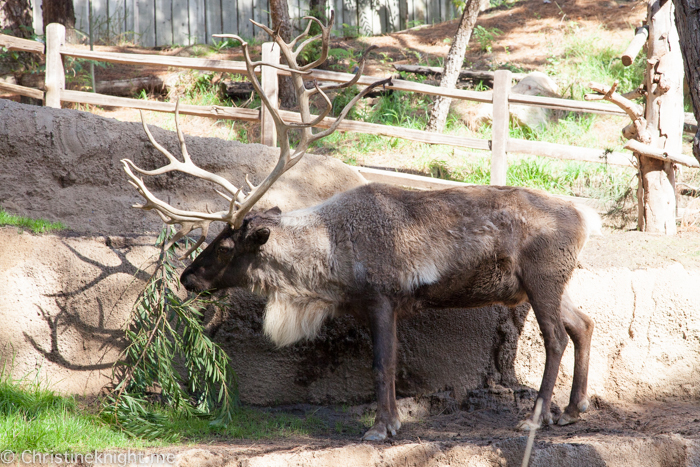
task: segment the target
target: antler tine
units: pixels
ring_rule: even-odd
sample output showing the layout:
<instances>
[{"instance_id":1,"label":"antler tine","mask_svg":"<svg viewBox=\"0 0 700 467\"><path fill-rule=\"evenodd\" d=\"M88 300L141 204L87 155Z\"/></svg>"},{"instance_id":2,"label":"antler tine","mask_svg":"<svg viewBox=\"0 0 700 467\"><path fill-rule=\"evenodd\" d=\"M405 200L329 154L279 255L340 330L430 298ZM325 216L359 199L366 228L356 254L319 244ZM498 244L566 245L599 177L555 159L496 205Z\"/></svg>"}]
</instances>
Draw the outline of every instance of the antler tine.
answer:
<instances>
[{"instance_id":1,"label":"antler tine","mask_svg":"<svg viewBox=\"0 0 700 467\"><path fill-rule=\"evenodd\" d=\"M310 20L307 24L306 29L299 35L293 39L292 40L289 44L290 48L294 49L298 41L303 39L308 36L309 36L311 25L312 27L312 23ZM308 17L304 17L301 19L305 19Z\"/></svg>"},{"instance_id":2,"label":"antler tine","mask_svg":"<svg viewBox=\"0 0 700 467\"><path fill-rule=\"evenodd\" d=\"M290 129L301 129L313 127L320 123L322 120L328 116L332 109L332 103L328 96L320 89L316 80L314 80L314 87L315 89L314 94L317 92L322 96L326 103L326 106L323 112L312 121L305 123L295 123L291 122L286 124Z\"/></svg>"},{"instance_id":3,"label":"antler tine","mask_svg":"<svg viewBox=\"0 0 700 467\"><path fill-rule=\"evenodd\" d=\"M174 244L193 230L201 229L201 234L198 240L183 254L178 259L183 260L186 258L193 252L202 245L206 238L211 221L203 221L201 222L188 222L180 223L181 228L170 240L164 247L165 250L169 249Z\"/></svg>"},{"instance_id":4,"label":"antler tine","mask_svg":"<svg viewBox=\"0 0 700 467\"><path fill-rule=\"evenodd\" d=\"M309 142L310 143L326 136L334 132L342 121L347 115L352 107L356 104L358 100L362 98L374 88L381 86L391 85L392 81L392 77L376 82L369 85L353 98L343 109L338 117L328 129L317 133L312 136Z\"/></svg>"},{"instance_id":5,"label":"antler tine","mask_svg":"<svg viewBox=\"0 0 700 467\"><path fill-rule=\"evenodd\" d=\"M317 19L313 17L304 17L315 21L321 27L322 31L321 37L322 41L322 46L321 53L318 59L311 63L298 68L304 71L316 68L327 60L330 41L330 36L334 22L334 11L331 9L331 15L327 25L325 26ZM297 50L294 55L294 59L307 44L313 40L309 39L302 44Z\"/></svg>"},{"instance_id":6,"label":"antler tine","mask_svg":"<svg viewBox=\"0 0 700 467\"><path fill-rule=\"evenodd\" d=\"M249 174L246 174L245 178L246 182L251 190L251 191L256 189L258 187L251 182L249 178Z\"/></svg>"},{"instance_id":7,"label":"antler tine","mask_svg":"<svg viewBox=\"0 0 700 467\"><path fill-rule=\"evenodd\" d=\"M164 155L167 157L170 162L169 164L159 169L148 171L141 169L131 162L135 170L145 175L156 175L168 172L172 170L177 170L176 168L181 162L175 158L172 154L156 141L147 126L143 115L143 111L139 110L141 118L142 126L149 140L154 147Z\"/></svg>"},{"instance_id":8,"label":"antler tine","mask_svg":"<svg viewBox=\"0 0 700 467\"><path fill-rule=\"evenodd\" d=\"M185 142L184 135L181 130L179 124L179 105L180 101L179 96L176 101L175 112L175 121L176 131L180 145L181 152L184 160L186 164L191 164L192 162L188 153Z\"/></svg>"},{"instance_id":9,"label":"antler tine","mask_svg":"<svg viewBox=\"0 0 700 467\"><path fill-rule=\"evenodd\" d=\"M140 205L142 209L149 210L154 209L173 219L174 223L179 223L176 221L189 221L191 222L200 220L219 221L224 220L230 213L231 209L214 213L207 213L196 211L187 211L176 208L154 196L145 185L142 179L136 176L131 170L132 162L127 159L123 159L124 169L127 174L131 179L132 185L136 186L138 191L146 200L146 205Z\"/></svg>"},{"instance_id":10,"label":"antler tine","mask_svg":"<svg viewBox=\"0 0 700 467\"><path fill-rule=\"evenodd\" d=\"M363 74L369 52L379 47L375 45L371 45L366 49L361 57L355 74L352 79L346 82L337 85L333 85L323 86L317 89L320 92L322 92L347 88L357 83ZM317 91L313 90L310 92L314 93Z\"/></svg>"},{"instance_id":11,"label":"antler tine","mask_svg":"<svg viewBox=\"0 0 700 467\"><path fill-rule=\"evenodd\" d=\"M261 23L257 22L252 19L250 19L251 23L252 23L262 29L269 35L272 37L275 42L278 42L278 39L283 40L279 34L279 28L278 26L278 30L274 30L274 31L270 28Z\"/></svg>"}]
</instances>

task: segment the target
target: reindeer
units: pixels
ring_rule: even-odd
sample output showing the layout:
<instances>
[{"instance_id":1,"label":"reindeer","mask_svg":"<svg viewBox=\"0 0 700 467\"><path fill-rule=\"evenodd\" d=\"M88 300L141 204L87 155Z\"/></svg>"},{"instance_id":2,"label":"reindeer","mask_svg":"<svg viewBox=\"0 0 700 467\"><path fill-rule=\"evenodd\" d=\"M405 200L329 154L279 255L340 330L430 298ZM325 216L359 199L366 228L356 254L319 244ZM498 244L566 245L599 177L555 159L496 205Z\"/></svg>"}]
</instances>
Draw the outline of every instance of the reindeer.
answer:
<instances>
[{"instance_id":1,"label":"reindeer","mask_svg":"<svg viewBox=\"0 0 700 467\"><path fill-rule=\"evenodd\" d=\"M575 367L569 403L557 421L561 426L576 421L587 408L587 377L593 322L575 307L565 290L589 233L601 227L595 212L535 190L514 187L474 186L435 191L413 191L372 183L337 195L316 206L285 213L276 208L263 212L251 210L274 181L302 157L310 143L334 131L353 105L372 88L389 84L386 80L374 83L355 96L327 130L315 133L311 129L327 116L332 105L325 91L347 87L357 82L364 69L366 53L355 76L344 85L306 88L303 77L326 58L333 15L326 27L313 17L304 33L287 44L275 32L257 23L279 46L289 66L276 66L291 73L297 93L302 123L286 123L262 91L254 70L267 64L250 60L247 42L241 41L250 80L275 121L281 154L274 170L257 187L246 177L248 193L219 176L196 167L187 152L176 109L176 127L184 162L180 161L155 141L144 121L143 126L150 141L171 161L168 165L151 171L140 169L131 160L122 160L131 183L147 201L138 208L155 210L166 223L182 225L172 242L199 228L203 235L183 257L188 255L204 242L211 222L224 221L227 226L181 274L181 283L192 293L243 286L267 297L263 331L277 346L284 346L315 337L325 320L348 312L369 324L374 352L373 369L378 406L374 426L363 435L365 440L382 441L401 427L395 398L396 328L398 318L429 308L479 307L499 303L512 307L527 300L533 308L544 339L547 360L538 396L543 401L540 418L520 422L521 429L555 423L550 408L554 386L569 334L575 345ZM134 171L148 176L177 170L218 184L229 209L211 213L180 210L156 198ZM312 64L300 67L295 60L304 46L321 37L321 57ZM326 110L314 117L310 110L310 97L317 94L326 102ZM293 152L290 146L289 131L298 130L302 137ZM311 22L317 22L323 33L307 39Z\"/></svg>"}]
</instances>

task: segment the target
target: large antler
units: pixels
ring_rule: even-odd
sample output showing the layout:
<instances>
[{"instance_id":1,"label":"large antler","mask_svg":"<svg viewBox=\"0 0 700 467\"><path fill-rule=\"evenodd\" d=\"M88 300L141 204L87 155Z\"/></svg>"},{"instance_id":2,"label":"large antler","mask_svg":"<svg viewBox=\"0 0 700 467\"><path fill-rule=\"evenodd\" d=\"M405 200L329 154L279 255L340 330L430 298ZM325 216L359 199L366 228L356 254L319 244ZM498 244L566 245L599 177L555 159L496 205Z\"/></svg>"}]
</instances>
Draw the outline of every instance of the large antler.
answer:
<instances>
[{"instance_id":1,"label":"large antler","mask_svg":"<svg viewBox=\"0 0 700 467\"><path fill-rule=\"evenodd\" d=\"M182 257L188 256L204 242L211 222L218 221L226 222L239 229L245 216L276 180L299 161L311 143L332 133L356 103L375 87L391 84L391 79L378 81L365 88L348 103L335 121L328 129L314 133L311 129L329 115L333 105L325 91L345 88L356 84L364 70L367 54L373 47L368 48L363 55L355 75L350 81L339 85L320 86L314 81L313 88L307 89L303 79L310 74L310 70L324 62L327 58L331 29L335 18L332 11L329 23L326 27L316 18L304 17L310 21L305 31L289 43L282 40L277 31L251 20L257 26L266 31L279 46L289 66L252 61L247 42L235 35L216 35L216 37L234 38L241 42L249 79L275 122L280 148L280 157L275 167L262 183L254 187L246 175L249 192L245 193L242 188L237 188L224 178L204 170L193 163L186 149L184 137L179 127L179 101L176 105L175 116L176 128L184 163L180 161L155 141L142 118L143 127L151 143L169 159L169 165L150 171L141 169L128 159L122 160L126 172L130 178L130 182L146 200L145 204L133 206L147 210L155 210L166 224L180 224L181 228L166 247L170 246L193 230L201 229L202 233L198 241ZM181 210L155 197L132 170L144 175L157 175L173 171L183 172L219 185L224 190L216 192L229 202L228 210L216 212L202 212ZM270 102L256 76L256 67L270 66L290 73L296 90L302 123L285 122L281 117L276 105ZM321 56L312 63L302 66L298 66L297 59L302 50L314 41L322 39ZM327 105L319 116L312 115L310 108L310 98L318 93ZM300 141L292 153L289 135L290 130L301 130ZM313 21L321 27L322 33L312 37L308 36Z\"/></svg>"}]
</instances>

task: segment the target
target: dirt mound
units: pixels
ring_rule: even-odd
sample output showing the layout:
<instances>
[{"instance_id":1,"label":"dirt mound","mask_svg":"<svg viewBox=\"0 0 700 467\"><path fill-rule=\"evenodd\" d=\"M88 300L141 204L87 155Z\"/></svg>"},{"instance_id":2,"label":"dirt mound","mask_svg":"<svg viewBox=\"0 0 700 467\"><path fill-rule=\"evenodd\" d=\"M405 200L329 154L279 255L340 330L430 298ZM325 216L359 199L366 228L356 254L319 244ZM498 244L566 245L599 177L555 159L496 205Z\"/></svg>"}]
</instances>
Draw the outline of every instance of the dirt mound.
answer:
<instances>
[{"instance_id":1,"label":"dirt mound","mask_svg":"<svg viewBox=\"0 0 700 467\"><path fill-rule=\"evenodd\" d=\"M160 231L162 223L157 215L130 208L134 204L142 203L142 199L128 183L120 159L132 159L140 167L150 169L167 164L167 159L151 145L140 124L121 122L78 111L36 107L0 100L0 194L0 205L11 213L62 222L72 230L82 233L118 235ZM278 205L283 211L313 205L339 192L365 182L357 173L335 159L307 154L294 169L283 176L258 204L260 210ZM256 144L245 144L213 138L186 137L188 150L196 164L208 171L227 177L236 187L245 186L245 175L249 173L252 183L260 183L278 160L278 150ZM205 184L182 174L168 174L152 178L147 184L156 195L178 207L187 207L202 211L224 201ZM179 156L179 144L175 134L156 127L150 127L155 139L172 153Z\"/></svg>"}]
</instances>

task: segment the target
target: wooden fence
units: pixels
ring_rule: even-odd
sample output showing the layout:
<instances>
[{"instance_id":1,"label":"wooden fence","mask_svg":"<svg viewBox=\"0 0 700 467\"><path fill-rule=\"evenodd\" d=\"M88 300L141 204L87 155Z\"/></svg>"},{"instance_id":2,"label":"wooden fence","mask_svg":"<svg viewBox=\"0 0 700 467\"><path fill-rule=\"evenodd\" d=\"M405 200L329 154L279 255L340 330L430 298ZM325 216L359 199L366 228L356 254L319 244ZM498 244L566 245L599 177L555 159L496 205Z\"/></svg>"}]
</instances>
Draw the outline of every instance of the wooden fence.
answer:
<instances>
[{"instance_id":1,"label":"wooden fence","mask_svg":"<svg viewBox=\"0 0 700 467\"><path fill-rule=\"evenodd\" d=\"M254 33L250 18L267 25L269 20L269 0L73 0L76 19L76 28L87 36L91 28L89 9L92 4L92 27L94 40L109 43L122 39L130 40L147 47L170 45L192 45L196 43L211 43L211 35L221 33L236 34L246 38L252 38ZM459 16L452 0L327 0L327 10L334 9L336 13L335 29L339 34L356 33L370 35L399 31L418 24L439 23ZM288 0L290 15L297 27L301 30L301 18L309 13L309 0ZM32 0L35 22L34 26L37 33L42 34L41 10L42 0Z\"/></svg>"},{"instance_id":2,"label":"wooden fence","mask_svg":"<svg viewBox=\"0 0 700 467\"><path fill-rule=\"evenodd\" d=\"M509 115L508 106L512 104L536 106L560 110L618 115L627 115L616 106L600 102L586 102L555 98L511 94L511 72L506 70L496 71L493 91L482 92L443 88L404 80L394 79L390 89L423 93L494 104L492 140L449 135L399 127L346 120L339 125L338 130L375 134L425 143L492 151L491 184L505 185L507 162L506 153L513 153L633 167L635 163L632 153L612 152L601 149L587 148L510 138L508 134ZM144 64L241 74L245 74L245 64L241 62L151 55L110 53L72 48L64 44L65 30L62 25L52 24L47 28L45 51L43 44L0 34L0 46L13 50L46 53L46 68L45 91L0 82L0 89L43 100L47 106L60 108L60 102L68 102L169 112L174 112L174 104L110 96L89 92L66 90L62 58L66 56L117 63L139 65ZM180 105L180 112L184 114L234 120L261 121L261 138L263 144L276 146L274 126L265 108L258 110L216 106ZM261 81L267 95L277 93L277 75L289 73L265 66ZM353 75L315 69L308 78L326 82L346 82ZM700 167L694 158L680 154L660 153L653 157L692 167ZM263 61L273 62L279 60L279 47L272 47L270 42L262 47ZM291 122L301 122L300 114L281 110L282 117ZM357 85L367 85L384 78L362 75ZM317 125L320 129L329 127L335 119L328 117Z\"/></svg>"}]
</instances>

